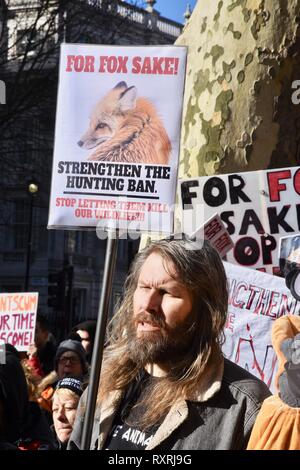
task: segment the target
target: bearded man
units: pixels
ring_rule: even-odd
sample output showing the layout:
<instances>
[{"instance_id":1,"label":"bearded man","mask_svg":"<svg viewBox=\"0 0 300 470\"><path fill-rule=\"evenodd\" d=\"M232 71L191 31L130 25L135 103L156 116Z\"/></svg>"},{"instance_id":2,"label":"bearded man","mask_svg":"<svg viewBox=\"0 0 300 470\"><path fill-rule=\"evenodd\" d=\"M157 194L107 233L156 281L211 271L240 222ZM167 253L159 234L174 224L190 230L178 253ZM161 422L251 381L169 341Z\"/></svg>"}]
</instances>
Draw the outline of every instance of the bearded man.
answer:
<instances>
[{"instance_id":1,"label":"bearded man","mask_svg":"<svg viewBox=\"0 0 300 470\"><path fill-rule=\"evenodd\" d=\"M263 400L271 394L266 385L248 372L223 357L221 350L228 303L227 283L222 261L209 242L173 239L156 241L137 255L126 283L124 301L111 323L109 345L105 351L90 449L133 450L152 449L156 451L206 449L245 449L257 414ZM86 392L81 399L69 445L70 449L80 449L86 397Z\"/></svg>"}]
</instances>

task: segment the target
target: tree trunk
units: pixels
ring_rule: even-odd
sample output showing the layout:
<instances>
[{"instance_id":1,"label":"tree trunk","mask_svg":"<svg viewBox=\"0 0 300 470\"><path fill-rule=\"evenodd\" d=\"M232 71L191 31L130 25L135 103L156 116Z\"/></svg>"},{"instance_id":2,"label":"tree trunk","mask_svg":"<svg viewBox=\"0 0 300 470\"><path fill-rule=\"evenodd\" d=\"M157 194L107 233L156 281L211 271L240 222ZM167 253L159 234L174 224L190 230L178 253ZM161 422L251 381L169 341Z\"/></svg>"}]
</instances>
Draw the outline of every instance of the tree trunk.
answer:
<instances>
[{"instance_id":1,"label":"tree trunk","mask_svg":"<svg viewBox=\"0 0 300 470\"><path fill-rule=\"evenodd\" d=\"M299 100L300 92L292 88L294 80L300 80L300 0L199 0L190 20L176 44L189 46L181 147L181 156L179 177L189 177L298 165L300 161L300 104L296 104Z\"/></svg>"}]
</instances>

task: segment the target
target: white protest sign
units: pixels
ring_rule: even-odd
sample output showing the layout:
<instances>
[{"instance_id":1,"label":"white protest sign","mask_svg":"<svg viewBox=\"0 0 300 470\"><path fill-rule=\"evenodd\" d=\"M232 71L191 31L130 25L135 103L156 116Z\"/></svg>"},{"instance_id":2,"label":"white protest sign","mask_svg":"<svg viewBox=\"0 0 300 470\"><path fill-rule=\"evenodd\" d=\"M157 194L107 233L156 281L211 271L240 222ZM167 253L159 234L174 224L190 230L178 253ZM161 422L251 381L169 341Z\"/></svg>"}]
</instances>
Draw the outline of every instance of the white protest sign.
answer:
<instances>
[{"instance_id":1,"label":"white protest sign","mask_svg":"<svg viewBox=\"0 0 300 470\"><path fill-rule=\"evenodd\" d=\"M205 222L206 223L195 231L191 236L192 239L194 237L209 240L214 249L219 253L220 257L226 256L224 255L233 248L234 244L219 215L215 213L215 215Z\"/></svg>"},{"instance_id":2,"label":"white protest sign","mask_svg":"<svg viewBox=\"0 0 300 470\"><path fill-rule=\"evenodd\" d=\"M272 324L275 319L288 314L294 314L299 315L300 309L300 303L295 300L286 286L284 278L271 275L224 262L229 288L229 300L227 321L225 331L226 339L223 349L224 355L262 380L274 391L274 384L277 362L277 358L272 346L271 335Z\"/></svg>"},{"instance_id":3,"label":"white protest sign","mask_svg":"<svg viewBox=\"0 0 300 470\"><path fill-rule=\"evenodd\" d=\"M175 195L176 191L183 95L186 61L186 47L175 46L137 47L63 44L61 48L59 82L49 221L48 228L108 228L125 230L170 233L173 229Z\"/></svg>"},{"instance_id":4,"label":"white protest sign","mask_svg":"<svg viewBox=\"0 0 300 470\"><path fill-rule=\"evenodd\" d=\"M5 364L6 362L6 351L5 342L2 340L0 340L0 364Z\"/></svg>"},{"instance_id":5,"label":"white protest sign","mask_svg":"<svg viewBox=\"0 0 300 470\"><path fill-rule=\"evenodd\" d=\"M184 179L179 181L179 194L181 201L181 208L183 212L189 212L195 216L190 219L196 219L197 214L201 213L204 221L217 212L225 224L230 235L235 244L234 249L226 256L229 262L266 271L272 273L278 271L278 244L280 237L300 232L300 167L290 168L205 177Z\"/></svg>"},{"instance_id":6,"label":"white protest sign","mask_svg":"<svg viewBox=\"0 0 300 470\"><path fill-rule=\"evenodd\" d=\"M29 293L10 293L0 294L0 338L3 342L11 344L19 351L23 351L27 352L29 345L34 342L34 337L36 318L38 303L38 293Z\"/></svg>"}]
</instances>

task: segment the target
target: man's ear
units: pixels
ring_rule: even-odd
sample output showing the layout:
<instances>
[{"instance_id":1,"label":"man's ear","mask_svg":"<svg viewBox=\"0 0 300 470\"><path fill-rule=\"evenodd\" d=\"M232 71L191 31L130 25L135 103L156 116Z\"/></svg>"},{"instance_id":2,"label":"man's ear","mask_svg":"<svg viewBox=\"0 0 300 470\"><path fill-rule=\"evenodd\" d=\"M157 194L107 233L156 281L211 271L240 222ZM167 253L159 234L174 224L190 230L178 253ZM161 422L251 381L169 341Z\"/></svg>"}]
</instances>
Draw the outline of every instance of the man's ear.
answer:
<instances>
[{"instance_id":1,"label":"man's ear","mask_svg":"<svg viewBox=\"0 0 300 470\"><path fill-rule=\"evenodd\" d=\"M124 112L135 108L136 104L136 102L137 90L135 86L131 86L133 87L130 87L121 94L119 100L119 107L121 112Z\"/></svg>"}]
</instances>

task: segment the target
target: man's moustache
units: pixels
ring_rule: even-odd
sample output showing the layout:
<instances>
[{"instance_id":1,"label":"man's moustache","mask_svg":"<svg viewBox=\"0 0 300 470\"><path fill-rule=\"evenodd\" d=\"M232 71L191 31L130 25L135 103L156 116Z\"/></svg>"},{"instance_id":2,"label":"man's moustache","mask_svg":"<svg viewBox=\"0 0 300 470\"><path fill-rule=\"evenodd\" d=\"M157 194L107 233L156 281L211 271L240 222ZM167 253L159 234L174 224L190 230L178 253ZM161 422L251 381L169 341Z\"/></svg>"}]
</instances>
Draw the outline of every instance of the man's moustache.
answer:
<instances>
[{"instance_id":1,"label":"man's moustache","mask_svg":"<svg viewBox=\"0 0 300 470\"><path fill-rule=\"evenodd\" d=\"M142 322L151 324L152 325L157 327L164 328L165 327L165 323L163 318L160 316L156 316L147 312L142 312L138 314L135 319L135 323L137 326L137 324Z\"/></svg>"}]
</instances>

